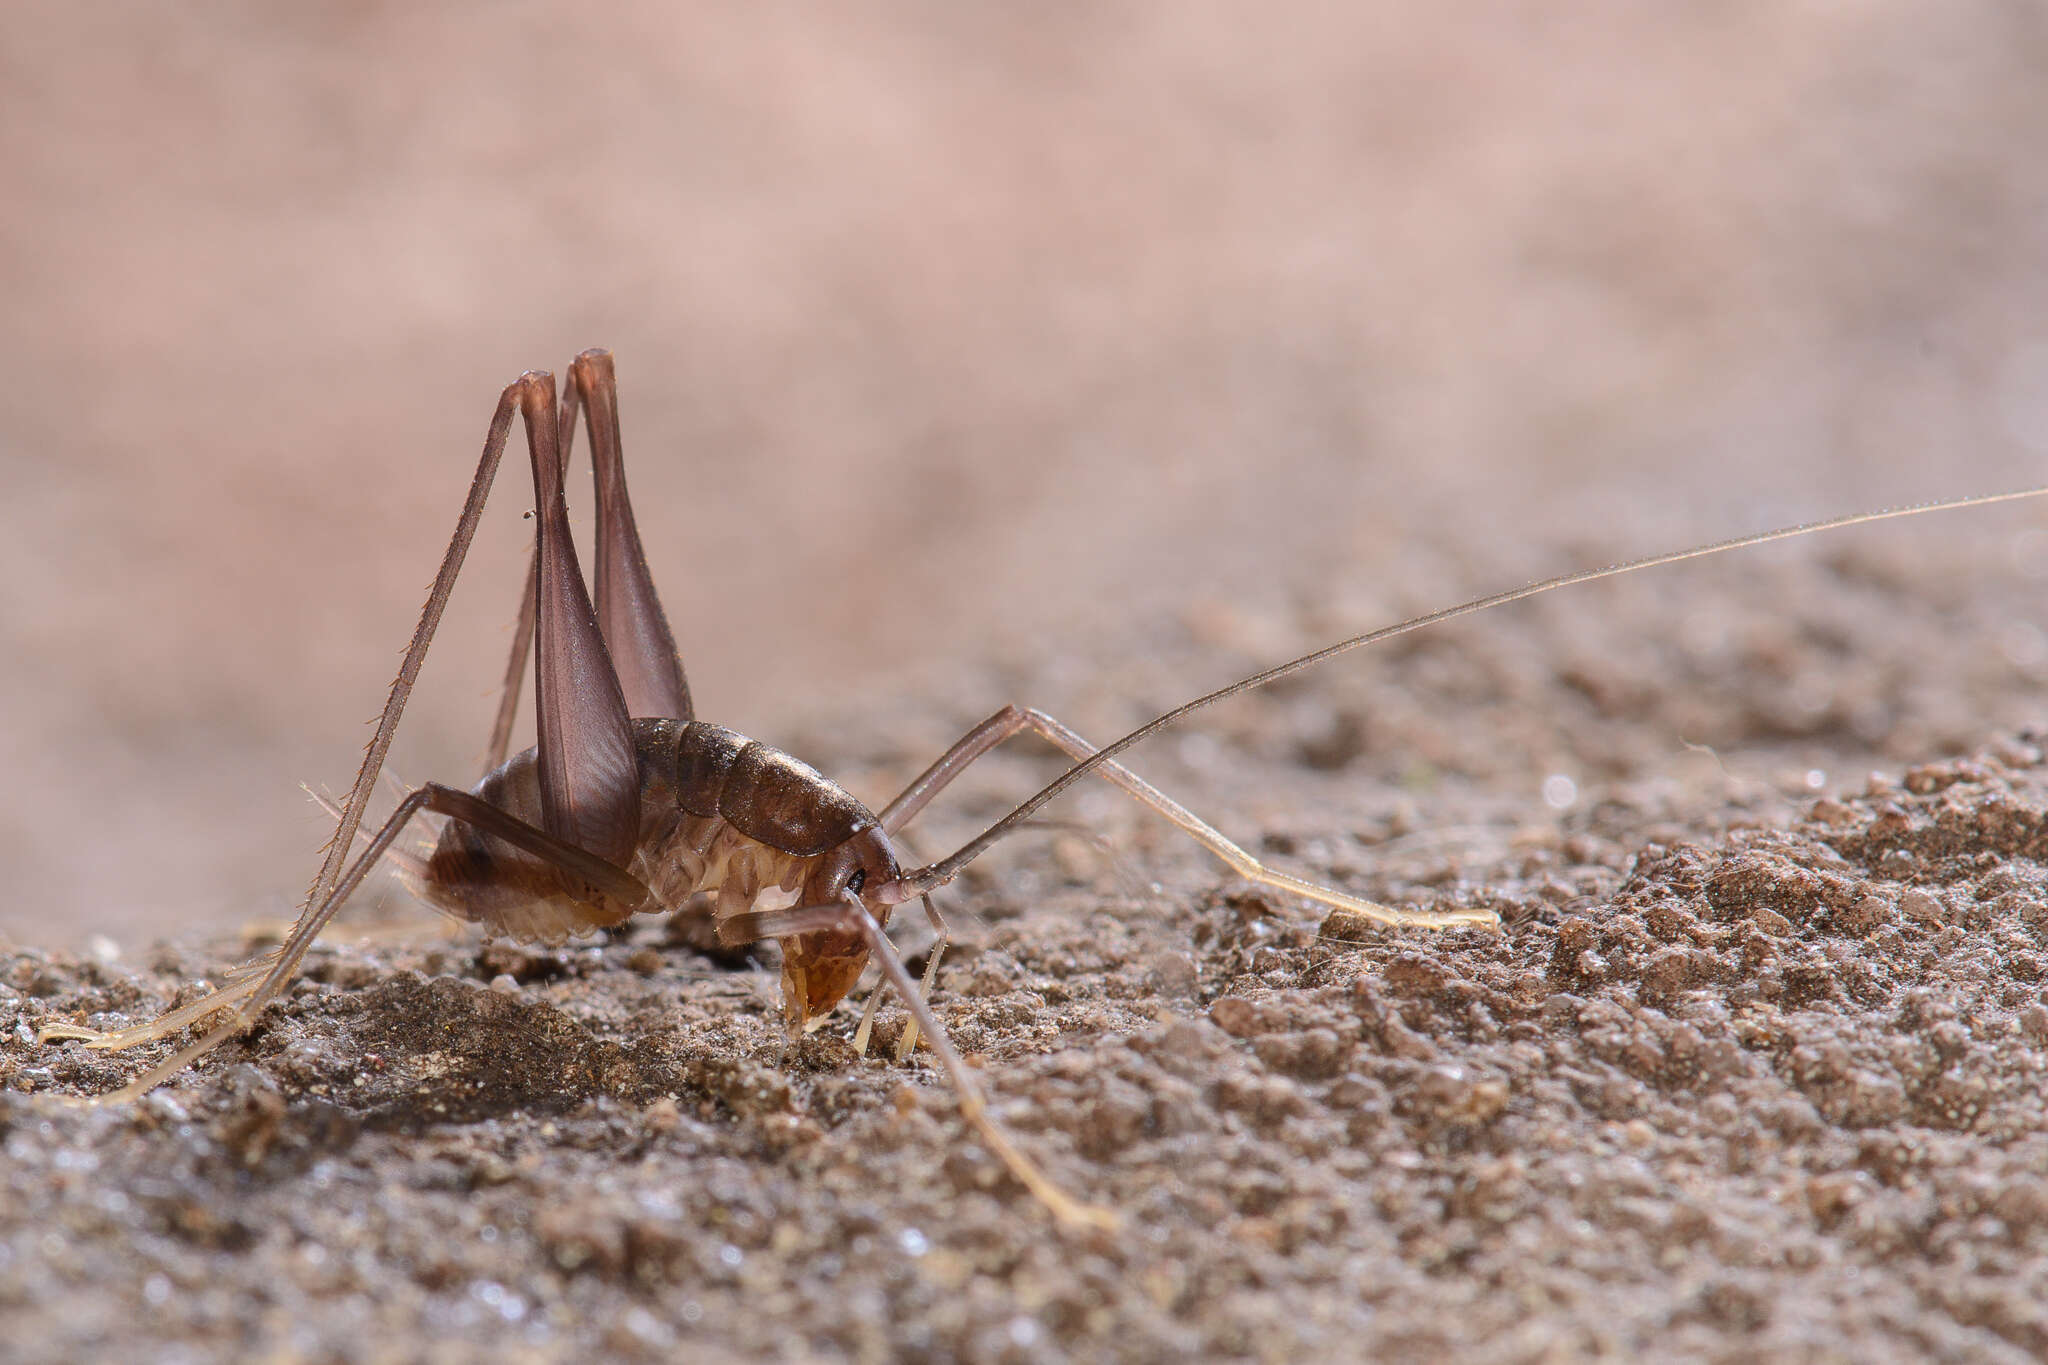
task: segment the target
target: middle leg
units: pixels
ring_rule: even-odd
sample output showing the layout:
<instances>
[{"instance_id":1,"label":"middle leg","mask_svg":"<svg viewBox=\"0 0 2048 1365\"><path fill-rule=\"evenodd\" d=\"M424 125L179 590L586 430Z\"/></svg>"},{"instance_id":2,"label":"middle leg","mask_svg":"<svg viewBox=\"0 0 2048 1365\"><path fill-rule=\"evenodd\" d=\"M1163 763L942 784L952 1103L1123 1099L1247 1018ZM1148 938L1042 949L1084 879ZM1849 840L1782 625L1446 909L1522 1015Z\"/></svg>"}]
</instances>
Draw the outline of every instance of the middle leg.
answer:
<instances>
[{"instance_id":1,"label":"middle leg","mask_svg":"<svg viewBox=\"0 0 2048 1365\"><path fill-rule=\"evenodd\" d=\"M1202 820L1120 764L1112 761L1099 765L1101 775L1190 835L1239 875L1248 880L1336 908L1351 910L1388 925L1444 928L1467 924L1494 926L1499 918L1489 910L1416 911L1386 906L1299 878L1264 864ZM1044 712L1009 704L974 728L922 774L879 814L886 833L899 830L967 767L1002 742L1027 730L1040 736L1077 761L1092 757L1096 750L1077 733Z\"/></svg>"},{"instance_id":2,"label":"middle leg","mask_svg":"<svg viewBox=\"0 0 2048 1365\"><path fill-rule=\"evenodd\" d=\"M1111 761L1100 765L1101 775L1196 839L1234 871L1249 880L1337 908L1348 909L1387 924L1447 927L1462 924L1498 924L1497 916L1486 910L1415 911L1386 906L1296 877L1265 864L1122 765ZM1092 757L1096 750L1074 731L1044 712L1009 704L967 733L879 813L885 833L896 834L967 767L1003 742L1027 730L1039 735L1077 761ZM946 927L927 896L924 902L939 934L921 986L927 997L936 978L938 957L947 943ZM895 1053L899 1062L907 1058L916 1041L918 1024L914 1014ZM856 1032L856 1046L864 1051L878 989Z\"/></svg>"}]
</instances>

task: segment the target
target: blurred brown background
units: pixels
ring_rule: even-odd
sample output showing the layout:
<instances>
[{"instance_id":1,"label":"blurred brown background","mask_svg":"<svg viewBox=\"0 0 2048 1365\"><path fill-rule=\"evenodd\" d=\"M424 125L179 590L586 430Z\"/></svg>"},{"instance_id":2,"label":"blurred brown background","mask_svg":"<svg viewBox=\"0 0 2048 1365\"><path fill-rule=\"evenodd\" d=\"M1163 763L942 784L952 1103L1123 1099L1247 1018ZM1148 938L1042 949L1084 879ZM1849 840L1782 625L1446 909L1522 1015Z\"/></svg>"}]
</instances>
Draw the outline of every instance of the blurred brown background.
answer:
<instances>
[{"instance_id":1,"label":"blurred brown background","mask_svg":"<svg viewBox=\"0 0 2048 1365\"><path fill-rule=\"evenodd\" d=\"M1114 652L1124 633L1207 602L1256 607L1333 576L1434 601L1557 568L1562 545L1619 555L1850 508L2037 481L2048 466L2048 16L2032 5L1267 4L973 5L90 5L14 14L0 37L1 460L8 497L0 555L0 933L40 944L153 934L283 912L309 877L324 824L295 784L345 785L457 509L495 393L518 372L602 343L620 354L629 470L703 714L766 737L903 692L958 659ZM514 602L530 495L521 455L508 470L393 762L407 778L471 776ZM1421 581L1446 562L1472 565L1469 584Z\"/></svg>"}]
</instances>

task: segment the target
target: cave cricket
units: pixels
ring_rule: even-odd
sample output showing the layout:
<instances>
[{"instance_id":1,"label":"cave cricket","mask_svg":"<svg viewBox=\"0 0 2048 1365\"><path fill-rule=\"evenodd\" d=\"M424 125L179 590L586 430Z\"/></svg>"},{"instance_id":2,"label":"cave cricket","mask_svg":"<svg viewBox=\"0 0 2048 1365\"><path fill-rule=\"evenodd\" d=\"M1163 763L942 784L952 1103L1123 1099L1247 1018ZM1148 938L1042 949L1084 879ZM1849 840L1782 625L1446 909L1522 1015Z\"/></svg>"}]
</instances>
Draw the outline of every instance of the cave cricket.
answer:
<instances>
[{"instance_id":1,"label":"cave cricket","mask_svg":"<svg viewBox=\"0 0 2048 1365\"><path fill-rule=\"evenodd\" d=\"M414 893L456 919L518 942L554 943L646 915L708 905L717 942L731 948L773 938L781 945L783 1017L793 1037L817 1026L856 983L871 958L910 1014L896 1056L907 1059L922 1033L978 1137L1061 1223L1110 1228L1118 1216L1063 1191L1006 1132L927 1002L949 934L930 895L1080 778L1096 772L1200 842L1243 879L1401 928L1498 927L1490 908L1411 909L1382 905L1272 869L1112 759L1197 710L1386 638L1571 584L1863 522L2038 496L2040 488L1853 514L1548 578L1345 639L1191 700L1098 750L1046 713L1009 704L973 728L878 812L788 754L696 717L679 654L648 569L625 483L612 356L594 349L576 357L559 401L551 374L528 371L501 393L461 516L298 921L276 949L228 972L220 988L141 1025L105 1032L64 1024L44 1027L38 1039L81 1039L94 1049L130 1049L224 1014L211 1029L102 1100L133 1100L251 1025L292 982L313 942L381 857L396 863ZM374 835L360 831L369 798L477 527L515 417L525 424L535 490L536 541L483 779L470 791L432 782L408 792ZM1029 731L1075 760L1058 778L953 853L929 865L903 867L891 840L962 770L1009 738ZM564 472L579 412L590 437L596 492L594 576L587 587L568 523ZM920 983L883 932L894 907L918 900L937 934ZM527 653L535 657L536 747L507 757ZM426 812L446 817L435 847L425 857L395 847L408 822ZM854 1046L865 1053L880 984L858 1022Z\"/></svg>"}]
</instances>

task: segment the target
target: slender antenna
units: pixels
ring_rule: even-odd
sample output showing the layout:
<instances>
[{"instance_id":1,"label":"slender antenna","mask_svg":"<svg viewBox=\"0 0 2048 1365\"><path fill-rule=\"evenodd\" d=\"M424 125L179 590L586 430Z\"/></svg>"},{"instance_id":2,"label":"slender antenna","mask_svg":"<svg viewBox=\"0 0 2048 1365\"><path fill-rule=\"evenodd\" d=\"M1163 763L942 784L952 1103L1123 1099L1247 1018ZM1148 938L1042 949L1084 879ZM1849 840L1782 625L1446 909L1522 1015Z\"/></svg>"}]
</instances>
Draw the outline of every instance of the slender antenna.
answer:
<instances>
[{"instance_id":1,"label":"slender antenna","mask_svg":"<svg viewBox=\"0 0 2048 1365\"><path fill-rule=\"evenodd\" d=\"M905 874L901 881L915 893L948 883L969 863L1079 779L1118 754L1202 708L1314 666L1341 654L1422 628L1576 584L1818 532L1932 512L1964 509L2035 497L2048 492L2048 484L2015 491L1920 503L1851 514L1742 536L1684 550L1661 553L1599 568L1576 571L1491 594L1339 641L1203 695L1170 710L1078 762L956 852L934 865Z\"/></svg>"}]
</instances>

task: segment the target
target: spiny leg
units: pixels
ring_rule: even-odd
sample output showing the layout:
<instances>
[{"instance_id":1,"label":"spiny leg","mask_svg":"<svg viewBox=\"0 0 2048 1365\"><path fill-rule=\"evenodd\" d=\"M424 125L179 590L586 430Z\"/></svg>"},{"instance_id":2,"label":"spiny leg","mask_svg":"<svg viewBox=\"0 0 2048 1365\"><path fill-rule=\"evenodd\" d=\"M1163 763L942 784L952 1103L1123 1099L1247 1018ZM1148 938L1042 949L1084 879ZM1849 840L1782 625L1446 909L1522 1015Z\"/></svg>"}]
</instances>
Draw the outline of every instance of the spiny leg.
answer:
<instances>
[{"instance_id":1,"label":"spiny leg","mask_svg":"<svg viewBox=\"0 0 2048 1365\"><path fill-rule=\"evenodd\" d=\"M1075 1199L1048 1178L1009 1136L988 1111L984 1095L931 1012L892 943L860 900L849 893L843 900L827 904L742 914L728 921L725 927L739 941L777 938L823 930L853 930L860 934L892 987L905 1002L956 1093L961 1114L1005 1165L1062 1223L1114 1231L1121 1225L1116 1212Z\"/></svg>"},{"instance_id":2,"label":"spiny leg","mask_svg":"<svg viewBox=\"0 0 2048 1365\"><path fill-rule=\"evenodd\" d=\"M694 715L684 670L647 564L626 489L618 421L615 371L609 351L593 347L572 360L561 398L558 424L564 468L573 449L577 416L584 413L591 440L597 511L593 590L599 623L631 714L689 721ZM539 578L539 544L535 539L485 762L486 773L503 763L508 753L521 684L535 629Z\"/></svg>"},{"instance_id":3,"label":"spiny leg","mask_svg":"<svg viewBox=\"0 0 2048 1365\"><path fill-rule=\"evenodd\" d=\"M516 411L523 418L536 489L537 557L539 561L538 628L542 664L537 678L543 804L549 834L586 857L608 855L623 862L637 821L638 785L617 684L594 630L568 530L554 381L545 371L529 371L502 392L468 498L335 835L309 901L259 987L236 1016L246 1021L283 990L316 935L339 906L334 880L359 828L367 800L482 513ZM453 790L431 785L420 792Z\"/></svg>"},{"instance_id":4,"label":"spiny leg","mask_svg":"<svg viewBox=\"0 0 2048 1365\"><path fill-rule=\"evenodd\" d=\"M296 923L291 935L275 951L230 972L222 988L147 1023L103 1033L75 1025L47 1025L37 1040L78 1039L97 1050L120 1050L157 1040L232 1006L230 1017L200 1039L97 1102L121 1102L136 1099L228 1039L246 1029L289 982L316 937L415 815L428 811L468 823L542 860L563 876L583 884L583 898L594 907L608 901L615 910L592 923L616 922L650 899L647 888L628 873L605 860L566 843L465 791L430 783L408 794L345 873L327 899Z\"/></svg>"},{"instance_id":5,"label":"spiny leg","mask_svg":"<svg viewBox=\"0 0 2048 1365\"><path fill-rule=\"evenodd\" d=\"M513 818L455 789L429 785L406 799L343 881L342 873L376 780L479 521L516 412L524 416L535 479L537 514L540 763L547 832L538 836L567 851L566 869L586 859L646 893L601 854L627 854L637 825L638 783L624 707L577 567L568 529L553 377L544 372L529 372L502 391L465 504L317 877L292 930L280 947L232 973L224 989L149 1024L107 1035L73 1029L49 1034L54 1037L87 1037L101 1047L124 1047L150 1040L234 1004L234 1015L205 1038L118 1093L124 1099L143 1092L243 1028L284 990L314 939L372 863L424 803L445 813L472 806L472 824Z\"/></svg>"},{"instance_id":6,"label":"spiny leg","mask_svg":"<svg viewBox=\"0 0 2048 1365\"><path fill-rule=\"evenodd\" d=\"M1120 764L1110 761L1100 764L1098 773L1193 837L1239 875L1248 880L1336 908L1350 910L1391 926L1449 928L1464 925L1499 926L1498 914L1489 909L1422 911L1386 906L1301 879L1268 866ZM1081 736L1050 716L1034 709L1008 705L971 730L879 814L885 832L893 832L914 817L939 791L967 767L1003 741L1029 729L1077 760L1089 758L1096 752Z\"/></svg>"},{"instance_id":7,"label":"spiny leg","mask_svg":"<svg viewBox=\"0 0 2048 1365\"><path fill-rule=\"evenodd\" d=\"M367 801L394 737L401 716L475 534L516 412L534 376L525 374L502 392L489 426L481 456L463 508L424 607L351 790L342 804L342 815L314 881L301 905L301 919L329 896L339 876L365 812Z\"/></svg>"},{"instance_id":8,"label":"spiny leg","mask_svg":"<svg viewBox=\"0 0 2048 1365\"><path fill-rule=\"evenodd\" d=\"M567 512L565 477L553 376L535 372L521 398L534 480L538 575L535 668L536 758L543 826L551 835L620 864L630 862L638 836L640 785L631 728L619 679L601 635L574 543Z\"/></svg>"},{"instance_id":9,"label":"spiny leg","mask_svg":"<svg viewBox=\"0 0 2048 1365\"><path fill-rule=\"evenodd\" d=\"M463 508L349 794L343 803L336 831L326 847L321 866L300 907L300 917L284 945L234 971L222 991L167 1015L159 1024L176 1019L157 1032L155 1023L116 1036L140 1034L122 1046L156 1037L250 995L265 1003L280 991L311 940L302 933L309 922L324 923L335 903L334 891L362 821L370 795L481 518L515 414L536 383L530 373L507 387L496 405ZM247 1008L207 1039L151 1072L142 1084L125 1088L122 1094L141 1093L242 1027L241 1018L254 1012ZM295 941L300 944L295 953L286 952Z\"/></svg>"},{"instance_id":10,"label":"spiny leg","mask_svg":"<svg viewBox=\"0 0 2048 1365\"><path fill-rule=\"evenodd\" d=\"M417 895L427 873L427 858L420 853L400 849L393 846L386 848L384 856L391 862L408 888ZM302 789L325 813L338 819L341 812L328 797L303 784ZM375 836L359 827L356 838L367 845ZM410 790L403 790L398 794L401 801L410 794Z\"/></svg>"}]
</instances>

